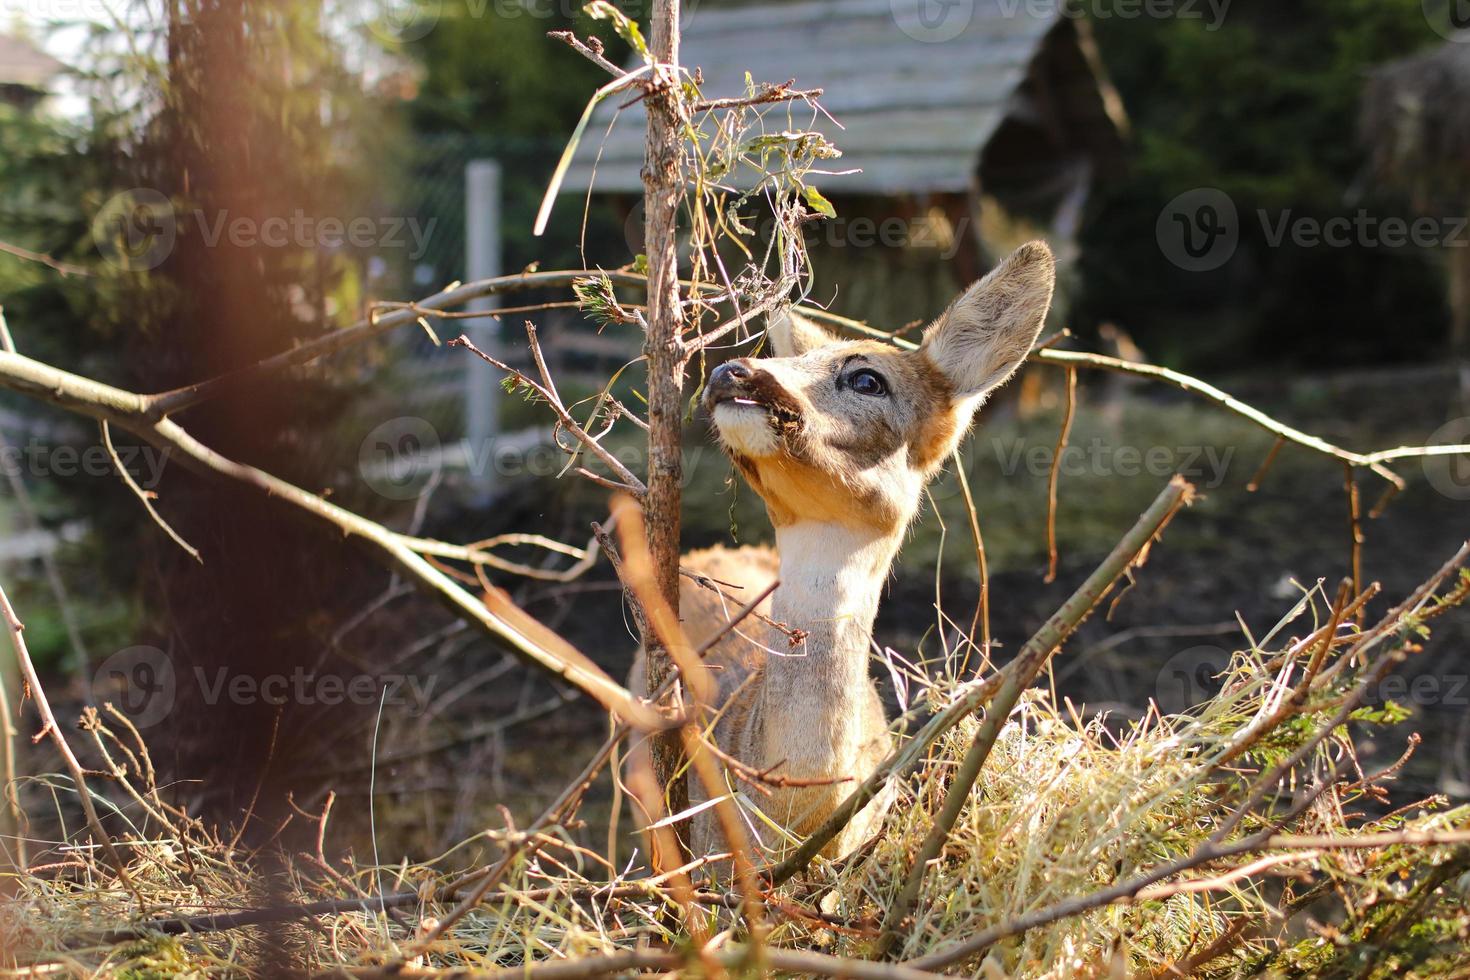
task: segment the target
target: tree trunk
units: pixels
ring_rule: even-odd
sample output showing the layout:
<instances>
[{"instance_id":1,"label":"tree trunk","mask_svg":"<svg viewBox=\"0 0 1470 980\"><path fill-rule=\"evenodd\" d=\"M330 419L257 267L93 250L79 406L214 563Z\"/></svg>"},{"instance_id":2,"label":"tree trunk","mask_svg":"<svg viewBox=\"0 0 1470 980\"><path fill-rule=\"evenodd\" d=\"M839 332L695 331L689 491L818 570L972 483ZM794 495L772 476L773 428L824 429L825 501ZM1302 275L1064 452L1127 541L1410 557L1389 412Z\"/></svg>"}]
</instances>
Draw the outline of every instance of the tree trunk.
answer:
<instances>
[{"instance_id":1,"label":"tree trunk","mask_svg":"<svg viewBox=\"0 0 1470 980\"><path fill-rule=\"evenodd\" d=\"M645 170L645 238L649 268L647 354L649 418L648 492L645 507L647 533L657 586L673 609L678 610L683 384L684 353L682 349L677 258L676 218L683 189L681 166L682 135L677 112L677 75L657 68L656 87L646 100L648 124ZM658 66L677 66L679 55L679 0L655 0L652 8L651 49ZM686 808L688 799L686 781L675 778L681 755L676 732L655 739L652 754L655 773L665 791L671 813ZM667 654L651 635L645 638L648 691L656 690L673 667Z\"/></svg>"}]
</instances>

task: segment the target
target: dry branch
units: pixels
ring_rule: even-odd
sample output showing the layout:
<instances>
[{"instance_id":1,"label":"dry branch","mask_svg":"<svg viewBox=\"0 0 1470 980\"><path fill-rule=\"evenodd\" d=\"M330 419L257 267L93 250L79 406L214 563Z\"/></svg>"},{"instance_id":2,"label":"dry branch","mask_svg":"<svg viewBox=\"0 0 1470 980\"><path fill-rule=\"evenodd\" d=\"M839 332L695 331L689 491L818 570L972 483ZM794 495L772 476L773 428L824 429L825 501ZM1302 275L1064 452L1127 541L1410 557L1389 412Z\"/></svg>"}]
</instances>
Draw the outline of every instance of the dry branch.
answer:
<instances>
[{"instance_id":1,"label":"dry branch","mask_svg":"<svg viewBox=\"0 0 1470 980\"><path fill-rule=\"evenodd\" d=\"M72 945L81 946L130 942L158 934L177 935L217 932L361 910L367 911L416 906L425 900L420 892L403 892L326 901L237 910L207 915L158 919L100 934L76 937ZM629 724L620 721L598 752L535 821L500 863L456 878L445 886L442 893L452 897L474 888L469 897L442 921L438 934L492 894L504 874L506 862L528 841L530 849L540 845L530 840L534 834L568 818L617 745L635 731ZM628 899L658 895L656 882L647 881L623 886L590 888L584 892L565 893L553 888L522 894L528 899L545 900L560 894L579 900ZM737 628L777 586L774 582L695 648L695 654L700 657L732 630ZM731 897L711 892L691 892L692 899L703 904L732 906ZM673 675L649 701L658 705L673 690L677 675ZM322 844L320 833L325 832L324 813L318 840L318 852ZM419 945L427 947L434 934Z\"/></svg>"},{"instance_id":2,"label":"dry branch","mask_svg":"<svg viewBox=\"0 0 1470 980\"><path fill-rule=\"evenodd\" d=\"M41 718L42 728L36 739L49 736L63 760L71 777L95 844L104 851L119 880L135 897L140 908L146 912L145 900L133 883L120 856L100 821L81 765L61 732L44 691L22 635L24 628L2 587L0 587L0 616L4 621L24 682ZM3 789L7 793L16 791L12 785Z\"/></svg>"},{"instance_id":3,"label":"dry branch","mask_svg":"<svg viewBox=\"0 0 1470 980\"><path fill-rule=\"evenodd\" d=\"M90 269L55 259L48 255L0 240L0 252L12 255L23 260L39 264L51 269L64 277L90 277L95 275Z\"/></svg>"},{"instance_id":4,"label":"dry branch","mask_svg":"<svg viewBox=\"0 0 1470 980\"><path fill-rule=\"evenodd\" d=\"M684 193L682 158L684 133L680 100L681 77L679 72L680 0L654 0L650 13L650 50L657 69L646 101L647 127L644 178L645 237L649 275L647 294L648 315L644 351L647 363L648 437L648 490L645 502L647 536L654 586L677 620L679 609L679 576L682 474L682 389L686 354L681 337L683 325L678 268L677 216ZM654 739L651 747L655 776L664 789L669 808L677 812L688 807L688 787L680 777L680 743L673 732ZM657 690L674 667L656 632L644 636L647 690Z\"/></svg>"},{"instance_id":5,"label":"dry branch","mask_svg":"<svg viewBox=\"0 0 1470 980\"><path fill-rule=\"evenodd\" d=\"M689 713L679 730L679 749L703 785L708 799L715 800L715 814L733 857L735 876L743 898L741 911L757 950L764 935L762 902L746 838L735 805L725 790L712 754L706 751L702 733L708 724L709 697L716 687L700 657L695 654L679 622L676 607L671 607L658 589L653 554L644 544L650 535L643 533L643 518L634 502L626 498L615 502L624 551L624 562L618 573L643 610L642 621L647 621L692 699Z\"/></svg>"},{"instance_id":6,"label":"dry branch","mask_svg":"<svg viewBox=\"0 0 1470 980\"><path fill-rule=\"evenodd\" d=\"M152 399L45 365L22 355L0 352L0 387L7 388L122 429L176 454L181 463L201 474L235 480L281 500L344 537L361 541L385 564L398 570L421 588L442 598L455 612L508 645L522 659L567 681L614 713L644 728L662 728L662 721L586 657L562 641L556 650L547 649L527 628L529 617L514 623L492 611L419 554L409 539L261 470L227 458L198 442L172 419L156 418Z\"/></svg>"},{"instance_id":7,"label":"dry branch","mask_svg":"<svg viewBox=\"0 0 1470 980\"><path fill-rule=\"evenodd\" d=\"M1044 581L1049 584L1056 580L1059 560L1056 532L1056 521L1058 502L1058 490L1061 464L1071 432L1075 414L1077 379L1077 369L1069 367L1065 373L1064 387L1065 391L1065 409L1048 477L1047 543L1048 557L1048 569Z\"/></svg>"},{"instance_id":8,"label":"dry branch","mask_svg":"<svg viewBox=\"0 0 1470 980\"><path fill-rule=\"evenodd\" d=\"M462 347L504 372L519 385L523 385L535 391L557 417L559 427L567 430L586 448L613 471L623 483L613 484L598 480L613 489L629 492L640 498L647 496L648 488L590 433L571 416L552 383L540 353L536 338L534 325L528 321L526 325L530 344L542 376L539 382L481 350L464 334L448 343L449 347ZM578 470L585 475L593 475L584 470Z\"/></svg>"},{"instance_id":9,"label":"dry branch","mask_svg":"<svg viewBox=\"0 0 1470 980\"><path fill-rule=\"evenodd\" d=\"M1308 810L1317 797L1335 782L1334 775L1300 797L1281 817L1261 817L1267 826L1235 842L1228 839L1248 816L1260 816L1255 809L1329 737L1343 725L1402 654L1394 647L1376 657L1337 710L1285 759L1258 781L1244 802L1215 831L1205 843L1185 855L1091 894L1070 898L993 926L947 949L908 962L921 969L938 969L979 955L1000 940L1110 904L1133 901L1146 889L1185 871L1227 858L1281 849L1296 850L1360 849L1408 844L1458 844L1470 839L1470 830L1430 833L1408 832L1346 836L1321 835L1299 836L1278 833L1280 828ZM1470 557L1470 543L1466 544L1434 575L1371 630L1362 635L1340 662L1349 663L1355 654L1365 653L1421 608L1444 581Z\"/></svg>"},{"instance_id":10,"label":"dry branch","mask_svg":"<svg viewBox=\"0 0 1470 980\"><path fill-rule=\"evenodd\" d=\"M991 650L992 642L990 618L989 577L986 550L972 493L961 455L956 448L955 457L955 470L965 506L974 545L978 577L978 597L975 614L968 635L972 644L978 629L980 637L981 664L978 669L987 670L991 668ZM964 662L968 666L968 656Z\"/></svg>"},{"instance_id":11,"label":"dry branch","mask_svg":"<svg viewBox=\"0 0 1470 980\"><path fill-rule=\"evenodd\" d=\"M930 864L942 850L1011 711L1051 656L1123 574L1145 563L1152 544L1180 508L1193 502L1194 487L1176 475L1102 563L1008 664L1006 679L990 705L973 742L956 771L941 810L913 862L903 889L888 909L877 948L880 954L890 949L914 906Z\"/></svg>"},{"instance_id":12,"label":"dry branch","mask_svg":"<svg viewBox=\"0 0 1470 980\"><path fill-rule=\"evenodd\" d=\"M413 309L393 309L387 312L373 311L369 317L256 363L208 380L146 397L146 418L161 418L200 403L238 390L262 378L356 346L398 328L417 324L421 310L438 310L456 307L475 299L512 292L545 288L570 288L577 279L605 275L611 282L641 287L647 279L636 274L582 270L563 271L531 272L454 285L415 303Z\"/></svg>"}]
</instances>

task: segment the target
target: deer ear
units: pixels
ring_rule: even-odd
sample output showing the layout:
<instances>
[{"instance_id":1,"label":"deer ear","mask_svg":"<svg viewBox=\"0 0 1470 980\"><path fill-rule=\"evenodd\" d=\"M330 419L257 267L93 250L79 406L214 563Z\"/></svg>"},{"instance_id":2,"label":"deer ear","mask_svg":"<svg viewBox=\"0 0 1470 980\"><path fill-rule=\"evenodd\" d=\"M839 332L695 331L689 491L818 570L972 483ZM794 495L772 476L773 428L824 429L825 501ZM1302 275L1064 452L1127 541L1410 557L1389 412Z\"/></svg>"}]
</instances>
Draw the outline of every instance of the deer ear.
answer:
<instances>
[{"instance_id":1,"label":"deer ear","mask_svg":"<svg viewBox=\"0 0 1470 980\"><path fill-rule=\"evenodd\" d=\"M1021 247L984 278L967 289L925 333L921 349L948 379L961 399L983 395L1007 380L1027 357L1045 321L1055 285L1055 261L1048 246L1038 240Z\"/></svg>"},{"instance_id":2,"label":"deer ear","mask_svg":"<svg viewBox=\"0 0 1470 980\"><path fill-rule=\"evenodd\" d=\"M836 342L838 338L813 322L797 314L788 306L770 314L767 327L773 353L777 357L798 356L816 348Z\"/></svg>"}]
</instances>

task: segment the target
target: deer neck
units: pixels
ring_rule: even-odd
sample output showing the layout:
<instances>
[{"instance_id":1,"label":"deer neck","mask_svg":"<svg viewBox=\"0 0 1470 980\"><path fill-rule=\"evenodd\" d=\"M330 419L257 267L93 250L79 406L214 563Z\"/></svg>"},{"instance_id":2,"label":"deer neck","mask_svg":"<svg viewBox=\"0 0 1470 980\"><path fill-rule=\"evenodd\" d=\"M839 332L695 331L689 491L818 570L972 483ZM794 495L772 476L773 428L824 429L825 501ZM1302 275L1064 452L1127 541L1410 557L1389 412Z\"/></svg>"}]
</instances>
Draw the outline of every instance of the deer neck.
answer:
<instances>
[{"instance_id":1,"label":"deer neck","mask_svg":"<svg viewBox=\"0 0 1470 980\"><path fill-rule=\"evenodd\" d=\"M761 694L767 765L784 760L791 775L834 775L856 759L864 736L862 728L872 694L868 663L873 625L882 589L898 548L900 535L882 535L830 523L802 522L777 529L776 535L780 564L780 585L773 597L773 618L806 633L804 642L788 652L784 644L766 658Z\"/></svg>"}]
</instances>

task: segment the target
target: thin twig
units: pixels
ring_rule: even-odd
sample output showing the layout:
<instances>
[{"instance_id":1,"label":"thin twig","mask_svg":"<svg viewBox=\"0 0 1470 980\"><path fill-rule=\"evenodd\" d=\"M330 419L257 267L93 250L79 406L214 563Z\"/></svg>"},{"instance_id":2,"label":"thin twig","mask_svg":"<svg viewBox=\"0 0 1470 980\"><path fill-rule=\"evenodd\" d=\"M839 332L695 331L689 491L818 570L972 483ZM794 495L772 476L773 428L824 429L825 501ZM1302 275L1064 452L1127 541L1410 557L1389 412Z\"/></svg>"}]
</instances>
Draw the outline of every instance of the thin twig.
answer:
<instances>
[{"instance_id":1,"label":"thin twig","mask_svg":"<svg viewBox=\"0 0 1470 980\"><path fill-rule=\"evenodd\" d=\"M398 328L417 324L420 314L414 310L436 311L459 306L482 297L533 289L570 287L576 280L590 276L606 276L612 283L639 286L646 284L646 277L632 273L583 270L529 272L454 285L417 302L414 309L398 309L380 315L375 312L365 319L252 364L205 381L149 396L143 396L145 417L158 419L247 386L265 377L353 347Z\"/></svg>"},{"instance_id":2,"label":"thin twig","mask_svg":"<svg viewBox=\"0 0 1470 980\"><path fill-rule=\"evenodd\" d=\"M19 733L13 723L10 705L11 693L6 679L10 672L0 668L0 741L0 753L3 757L3 774L4 784L0 788L5 798L10 817L9 823L15 848L14 871L21 871L29 865L26 836L27 818L20 801L17 777L15 745Z\"/></svg>"},{"instance_id":3,"label":"thin twig","mask_svg":"<svg viewBox=\"0 0 1470 980\"><path fill-rule=\"evenodd\" d=\"M1342 701L1334 715L1291 753L1258 781L1246 800L1212 835L1211 842L1218 844L1228 839L1245 818L1273 792L1279 783L1316 750L1318 746L1347 721L1396 663L1396 651L1390 649L1365 670L1360 681ZM1348 663L1355 653L1365 651L1399 624L1418 605L1427 600L1435 588L1470 556L1470 543L1466 543L1410 600L1391 611L1374 629L1362 635L1339 663Z\"/></svg>"},{"instance_id":4,"label":"thin twig","mask_svg":"<svg viewBox=\"0 0 1470 980\"><path fill-rule=\"evenodd\" d=\"M762 89L752 96L717 98L699 101L688 107L691 113L697 113L744 108L790 101L802 101L811 102L823 95L824 90L820 88L801 90L792 88L795 80L791 79L784 83L778 84L764 83Z\"/></svg>"},{"instance_id":5,"label":"thin twig","mask_svg":"<svg viewBox=\"0 0 1470 980\"><path fill-rule=\"evenodd\" d=\"M1285 437L1278 435L1274 441L1267 455L1249 482L1246 487L1247 492L1254 493L1258 491L1265 477L1286 441Z\"/></svg>"},{"instance_id":6,"label":"thin twig","mask_svg":"<svg viewBox=\"0 0 1470 980\"><path fill-rule=\"evenodd\" d=\"M441 595L458 614L500 640L529 663L565 680L620 716L648 729L661 729L663 722L586 656L508 602L494 612L415 551L407 538L259 469L234 461L202 444L171 419L153 419L153 398L106 385L12 353L0 353L0 386L101 421L105 421L177 454L181 462L195 472L232 479L284 502L339 535L360 540L384 563L432 594Z\"/></svg>"},{"instance_id":7,"label":"thin twig","mask_svg":"<svg viewBox=\"0 0 1470 980\"><path fill-rule=\"evenodd\" d=\"M981 661L976 670L991 670L991 636L989 582L987 556L974 500L960 453L957 449L954 457L958 481L960 485L974 544L979 582L979 593L976 609L968 637L972 646L978 623L981 634ZM967 656L962 672L969 665Z\"/></svg>"},{"instance_id":8,"label":"thin twig","mask_svg":"<svg viewBox=\"0 0 1470 980\"><path fill-rule=\"evenodd\" d=\"M1348 510L1349 566L1353 592L1358 593L1363 579L1362 566L1362 555L1363 535L1361 527L1360 495L1353 466L1345 462L1343 466Z\"/></svg>"},{"instance_id":9,"label":"thin twig","mask_svg":"<svg viewBox=\"0 0 1470 980\"><path fill-rule=\"evenodd\" d=\"M1345 581L1339 589L1326 627L1320 631L1322 641L1312 648L1303 676L1289 696L1282 698L1277 709L1258 719L1232 737L1226 751L1211 764L1217 769L1227 765L1247 752L1267 733L1273 731L1288 718L1302 711L1312 684L1321 669L1347 608L1352 585Z\"/></svg>"},{"instance_id":10,"label":"thin twig","mask_svg":"<svg viewBox=\"0 0 1470 980\"><path fill-rule=\"evenodd\" d=\"M50 256L2 241L0 241L0 251L17 257L27 261L43 265L65 276L89 277L93 276L93 272L87 268L51 258Z\"/></svg>"},{"instance_id":11,"label":"thin twig","mask_svg":"<svg viewBox=\"0 0 1470 980\"><path fill-rule=\"evenodd\" d=\"M479 349L465 334L447 343L451 347L462 347L509 375L517 382L534 390L546 403L557 417L559 423L600 460L621 480L623 489L641 498L648 493L645 484L571 416L554 389L545 382L534 379ZM529 334L534 338L534 329L528 321Z\"/></svg>"},{"instance_id":12,"label":"thin twig","mask_svg":"<svg viewBox=\"0 0 1470 980\"><path fill-rule=\"evenodd\" d=\"M156 525L162 529L168 537L199 563L203 565L203 560L197 548L193 547L164 520L154 507L152 501L158 494L144 490L134 479L121 460L112 442L109 424L105 419L99 423L105 448L120 477L141 503Z\"/></svg>"},{"instance_id":13,"label":"thin twig","mask_svg":"<svg viewBox=\"0 0 1470 980\"><path fill-rule=\"evenodd\" d=\"M141 910L146 913L146 903L128 874L125 865L101 823L95 808L83 769L62 733L50 706L23 637L24 626L17 616L4 589L0 585L0 616L4 619L10 638L12 647L30 694L36 705L43 727L37 738L48 735L61 756L70 774L94 841L106 854L120 881L134 896Z\"/></svg>"},{"instance_id":14,"label":"thin twig","mask_svg":"<svg viewBox=\"0 0 1470 980\"><path fill-rule=\"evenodd\" d=\"M620 724L579 774L537 818L524 833L517 835L499 862L487 871L475 888L458 906L442 917L415 946L410 956L424 953L457 922L474 909L499 882L524 851L529 858L541 845L540 832L559 822L564 821L575 808L622 738L628 734L629 730Z\"/></svg>"},{"instance_id":15,"label":"thin twig","mask_svg":"<svg viewBox=\"0 0 1470 980\"><path fill-rule=\"evenodd\" d=\"M581 40L570 30L556 30L547 32L547 37L564 42L575 51L616 78L625 75L624 70L606 58L601 41L593 36L585 42Z\"/></svg>"},{"instance_id":16,"label":"thin twig","mask_svg":"<svg viewBox=\"0 0 1470 980\"><path fill-rule=\"evenodd\" d=\"M504 534L466 545L455 545L431 539L405 538L403 542L420 554L460 561L475 565L483 565L512 574L541 581L565 583L578 579L595 565L599 556L600 546L595 536L584 548L573 547L536 534ZM575 558L574 564L562 570L549 570L503 559L493 554L489 549L503 546L525 546L538 547Z\"/></svg>"},{"instance_id":17,"label":"thin twig","mask_svg":"<svg viewBox=\"0 0 1470 980\"><path fill-rule=\"evenodd\" d=\"M1065 410L1053 457L1048 480L1047 546L1048 550L1048 570L1044 580L1048 585L1056 580L1058 569L1058 552L1056 534L1056 516L1058 504L1058 488L1062 459L1065 452L1075 416L1077 373L1075 368L1070 367L1066 370L1065 385Z\"/></svg>"},{"instance_id":18,"label":"thin twig","mask_svg":"<svg viewBox=\"0 0 1470 980\"><path fill-rule=\"evenodd\" d=\"M614 501L623 553L622 580L643 608L646 619L677 670L692 700L688 718L679 730L683 754L715 804L714 812L733 857L736 881L743 898L741 913L758 949L764 932L762 903L747 840L733 802L729 797L710 752L706 752L701 733L706 726L706 713L716 686L702 660L695 654L678 621L678 615L656 586L653 555L646 545L642 512L630 497Z\"/></svg>"}]
</instances>

